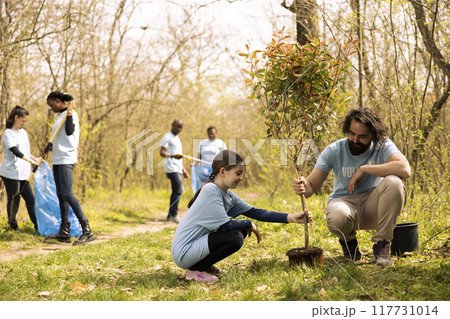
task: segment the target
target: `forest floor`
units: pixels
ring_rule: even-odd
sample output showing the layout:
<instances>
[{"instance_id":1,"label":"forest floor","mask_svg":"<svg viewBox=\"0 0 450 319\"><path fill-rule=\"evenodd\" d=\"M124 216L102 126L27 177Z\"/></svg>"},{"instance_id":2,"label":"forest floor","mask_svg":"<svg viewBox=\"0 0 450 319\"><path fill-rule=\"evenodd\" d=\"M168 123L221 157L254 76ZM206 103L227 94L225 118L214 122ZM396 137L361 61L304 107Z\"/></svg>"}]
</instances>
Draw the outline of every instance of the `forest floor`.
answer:
<instances>
[{"instance_id":1,"label":"forest floor","mask_svg":"<svg viewBox=\"0 0 450 319\"><path fill-rule=\"evenodd\" d=\"M50 243L43 242L41 247L31 247L28 249L24 250L14 245L6 249L0 249L0 262L5 262L14 260L23 257L35 254L38 255L44 255L63 249L71 248L73 243L55 243ZM146 232L151 233L160 231L168 227L175 227L174 223L163 221L159 221L133 227L125 227L114 233L103 233L97 234L97 239L86 244L94 244L111 240L117 238L125 238L132 235Z\"/></svg>"},{"instance_id":2,"label":"forest floor","mask_svg":"<svg viewBox=\"0 0 450 319\"><path fill-rule=\"evenodd\" d=\"M6 262L30 255L45 255L63 249L73 248L72 243L55 243L55 241L48 242L42 241L42 245L38 246L29 247L23 250L21 242L16 245L13 244L9 247L5 249L0 249L0 262ZM164 220L159 221L153 221L141 225L124 227L113 233L97 233L97 239L91 242L87 243L87 245L103 242L118 238L125 238L136 234L153 233L158 232L169 227L174 227L177 225L172 222L167 222ZM184 215L186 210L180 210L180 215Z\"/></svg>"},{"instance_id":3,"label":"forest floor","mask_svg":"<svg viewBox=\"0 0 450 319\"><path fill-rule=\"evenodd\" d=\"M23 242L12 243L9 247L0 249L0 262L7 262L15 260L19 258L31 255L46 255L62 249L67 249L72 247L72 243L62 243L58 243L54 240L47 242L42 239L39 245L23 247L24 246ZM86 244L94 244L120 238L125 238L137 234L152 233L159 232L166 228L172 227L176 227L175 223L166 221L165 216L155 221L153 220L143 224L123 227L114 232L104 232L96 233L97 239ZM263 195L251 192L239 193L245 201L254 201ZM187 208L183 208L179 207L179 215L182 217L187 212ZM73 238L72 242L76 239L77 238Z\"/></svg>"}]
</instances>

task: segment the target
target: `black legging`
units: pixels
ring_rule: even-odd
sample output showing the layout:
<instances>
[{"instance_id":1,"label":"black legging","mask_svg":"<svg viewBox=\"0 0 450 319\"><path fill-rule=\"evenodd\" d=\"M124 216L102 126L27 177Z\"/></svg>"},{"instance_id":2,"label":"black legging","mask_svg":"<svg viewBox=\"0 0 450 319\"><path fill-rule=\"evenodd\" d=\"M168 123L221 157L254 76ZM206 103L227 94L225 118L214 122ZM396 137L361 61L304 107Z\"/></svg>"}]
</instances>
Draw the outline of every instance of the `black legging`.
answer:
<instances>
[{"instance_id":1,"label":"black legging","mask_svg":"<svg viewBox=\"0 0 450 319\"><path fill-rule=\"evenodd\" d=\"M21 195L25 201L28 213L31 221L34 225L34 226L37 231L37 224L35 212L35 201L33 192L29 183L25 181L21 181L7 178L2 176L3 183L4 183L7 195L7 208L8 222L12 229L17 229L18 227L16 216L19 208L20 196L15 196L22 190Z\"/></svg>"},{"instance_id":2,"label":"black legging","mask_svg":"<svg viewBox=\"0 0 450 319\"><path fill-rule=\"evenodd\" d=\"M207 270L211 266L219 261L224 259L240 249L243 245L245 236L246 236L246 231L237 230L233 230L227 232L219 231L208 234L208 245L210 252L210 254L196 264L190 267L189 270L203 271Z\"/></svg>"}]
</instances>

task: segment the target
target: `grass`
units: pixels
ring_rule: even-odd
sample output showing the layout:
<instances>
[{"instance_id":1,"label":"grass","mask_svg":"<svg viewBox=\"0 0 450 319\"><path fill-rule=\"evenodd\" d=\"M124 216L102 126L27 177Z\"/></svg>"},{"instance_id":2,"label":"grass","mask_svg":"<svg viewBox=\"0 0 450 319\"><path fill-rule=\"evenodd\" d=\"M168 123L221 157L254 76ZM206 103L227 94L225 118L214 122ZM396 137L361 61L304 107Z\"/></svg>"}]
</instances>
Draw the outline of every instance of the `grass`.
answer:
<instances>
[{"instance_id":1,"label":"grass","mask_svg":"<svg viewBox=\"0 0 450 319\"><path fill-rule=\"evenodd\" d=\"M185 271L177 267L170 257L170 246L176 227L171 227L159 232L134 235L125 239L116 239L106 242L57 251L45 256L28 256L9 262L0 263L0 300L87 300L104 301L127 300L231 300L235 301L256 300L262 301L281 300L447 300L450 294L448 249L434 250L442 246L448 233L443 233L429 242L425 250L413 253L405 258L394 257L395 267L382 268L373 264L370 239L372 232L364 231L358 233L364 258L358 263L347 262L342 258L339 243L326 229L322 209L323 201L319 196L307 200L316 220L315 237L311 239L311 246L324 248L325 254L324 266L320 268L310 268L303 266L290 267L285 252L292 248L303 246L303 229L297 225L285 225L256 222L263 235L263 241L258 245L254 237L247 238L244 248L216 265L225 271L216 283L207 284L188 282L184 279ZM123 225L138 225L158 218L166 209L169 195L167 191L150 192L139 190L128 190L120 196L103 191L90 195L83 206L95 232L113 232ZM1 234L2 247L22 245L22 249L35 245L42 245L41 238L33 235L26 230L24 234L6 231ZM290 198L277 198L271 201L264 195L250 201L257 207L288 211L296 210ZM436 224L432 223L429 230L426 224L421 226L421 242L436 232ZM408 211L408 222L416 211L411 207ZM181 206L185 207L190 195L182 199ZM441 225L447 223L446 215L441 214ZM249 190L238 190L243 195Z\"/></svg>"}]
</instances>

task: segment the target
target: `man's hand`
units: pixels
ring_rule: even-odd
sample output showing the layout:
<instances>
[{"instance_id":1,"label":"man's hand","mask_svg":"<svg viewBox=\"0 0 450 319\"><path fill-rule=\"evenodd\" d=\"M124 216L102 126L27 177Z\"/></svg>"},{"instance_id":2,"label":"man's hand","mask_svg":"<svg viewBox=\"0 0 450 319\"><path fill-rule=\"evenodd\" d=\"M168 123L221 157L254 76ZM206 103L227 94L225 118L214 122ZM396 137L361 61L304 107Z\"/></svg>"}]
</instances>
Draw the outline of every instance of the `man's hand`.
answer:
<instances>
[{"instance_id":1,"label":"man's hand","mask_svg":"<svg viewBox=\"0 0 450 319\"><path fill-rule=\"evenodd\" d=\"M361 182L365 176L366 175L363 171L363 166L362 166L358 168L358 169L352 177L349 183L348 188L348 193L351 194L353 193L356 187L360 186Z\"/></svg>"},{"instance_id":2,"label":"man's hand","mask_svg":"<svg viewBox=\"0 0 450 319\"><path fill-rule=\"evenodd\" d=\"M252 223L252 227L248 230L248 236L250 237L252 232L254 233L257 239L257 243L261 243L260 242L262 239L261 233L259 231L257 227L254 223Z\"/></svg>"},{"instance_id":3,"label":"man's hand","mask_svg":"<svg viewBox=\"0 0 450 319\"><path fill-rule=\"evenodd\" d=\"M189 175L187 171L183 168L182 174L185 179L189 179Z\"/></svg>"},{"instance_id":4,"label":"man's hand","mask_svg":"<svg viewBox=\"0 0 450 319\"><path fill-rule=\"evenodd\" d=\"M40 153L41 151L41 157L44 158L45 158L49 151L50 152L52 149L52 143L49 142L46 146L46 147L41 148Z\"/></svg>"},{"instance_id":5,"label":"man's hand","mask_svg":"<svg viewBox=\"0 0 450 319\"><path fill-rule=\"evenodd\" d=\"M306 190L306 181L305 177L301 176L300 179L294 179L292 185L293 190L299 195L305 194Z\"/></svg>"}]
</instances>

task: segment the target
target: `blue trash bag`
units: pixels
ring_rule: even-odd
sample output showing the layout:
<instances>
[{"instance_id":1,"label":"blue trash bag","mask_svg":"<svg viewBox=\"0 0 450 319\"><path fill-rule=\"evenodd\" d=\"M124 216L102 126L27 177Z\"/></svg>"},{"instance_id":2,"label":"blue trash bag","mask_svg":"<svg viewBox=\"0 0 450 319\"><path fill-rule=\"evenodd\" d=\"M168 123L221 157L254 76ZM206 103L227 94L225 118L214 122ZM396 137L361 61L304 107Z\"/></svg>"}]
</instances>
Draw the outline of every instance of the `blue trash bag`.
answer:
<instances>
[{"instance_id":1,"label":"blue trash bag","mask_svg":"<svg viewBox=\"0 0 450 319\"><path fill-rule=\"evenodd\" d=\"M212 168L211 166L205 167L207 166L192 166L191 169L191 178L193 193L195 194L198 189L208 180L210 175L212 172Z\"/></svg>"},{"instance_id":2,"label":"blue trash bag","mask_svg":"<svg viewBox=\"0 0 450 319\"><path fill-rule=\"evenodd\" d=\"M52 170L48 163L43 161L35 173L34 178L35 206L35 210L39 233L44 236L52 235L58 233L61 225L61 215L58 198L56 194L56 187ZM81 236L82 232L80 224L71 207L70 210L69 220L71 225L70 230L71 237L77 237Z\"/></svg>"}]
</instances>

